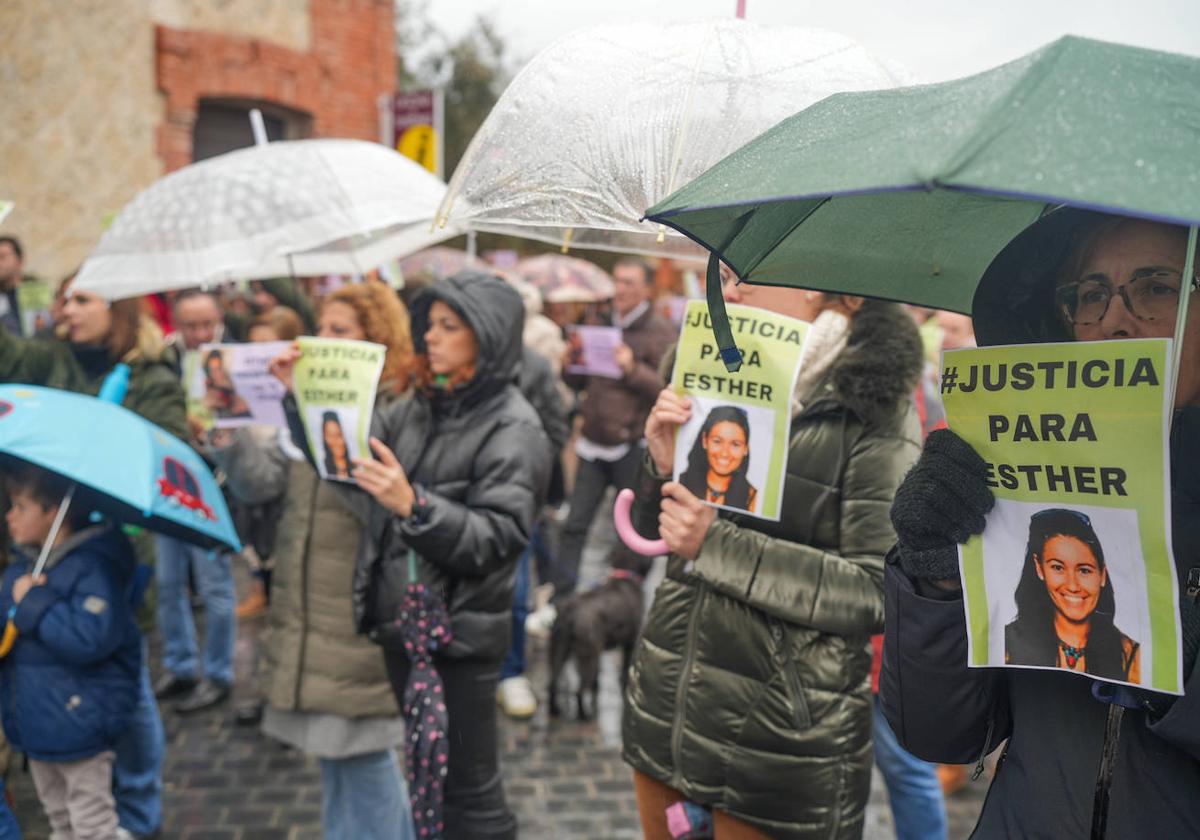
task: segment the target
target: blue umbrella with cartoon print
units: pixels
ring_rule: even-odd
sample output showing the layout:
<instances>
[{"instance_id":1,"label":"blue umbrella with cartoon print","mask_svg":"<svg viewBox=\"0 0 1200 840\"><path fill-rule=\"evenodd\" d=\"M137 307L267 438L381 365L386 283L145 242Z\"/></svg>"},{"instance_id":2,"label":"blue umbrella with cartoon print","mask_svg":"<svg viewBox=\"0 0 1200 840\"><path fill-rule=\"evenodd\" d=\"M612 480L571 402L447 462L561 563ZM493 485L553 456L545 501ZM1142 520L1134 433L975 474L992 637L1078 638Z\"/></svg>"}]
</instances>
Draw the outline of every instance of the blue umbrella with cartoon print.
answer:
<instances>
[{"instance_id":1,"label":"blue umbrella with cartoon print","mask_svg":"<svg viewBox=\"0 0 1200 840\"><path fill-rule=\"evenodd\" d=\"M83 504L122 523L170 535L203 546L225 545L238 552L240 544L229 513L214 477L200 457L178 438L119 405L127 383L128 369L122 365L105 382L99 398L48 388L19 385L0 385L0 464L18 462L38 467L72 482L31 575L37 579L69 508ZM17 639L11 611L0 641L0 657L6 656Z\"/></svg>"},{"instance_id":2,"label":"blue umbrella with cartoon print","mask_svg":"<svg viewBox=\"0 0 1200 840\"><path fill-rule=\"evenodd\" d=\"M1 385L0 390L0 459L27 463L63 477L78 486L74 504L85 504L119 522L168 535L205 547L226 546L237 552L241 548L231 517L213 474L198 454L183 441L118 404L90 396L48 388L20 385Z\"/></svg>"}]
</instances>

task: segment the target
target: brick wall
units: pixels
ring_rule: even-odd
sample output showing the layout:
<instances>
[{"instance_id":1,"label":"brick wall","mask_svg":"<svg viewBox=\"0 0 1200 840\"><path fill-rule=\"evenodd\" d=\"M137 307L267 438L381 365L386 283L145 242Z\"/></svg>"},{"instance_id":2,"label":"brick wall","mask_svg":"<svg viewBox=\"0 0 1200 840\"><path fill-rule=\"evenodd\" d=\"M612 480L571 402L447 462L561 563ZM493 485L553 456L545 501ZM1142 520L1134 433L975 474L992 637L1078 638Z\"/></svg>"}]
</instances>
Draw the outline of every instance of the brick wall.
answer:
<instances>
[{"instance_id":1,"label":"brick wall","mask_svg":"<svg viewBox=\"0 0 1200 840\"><path fill-rule=\"evenodd\" d=\"M378 136L378 96L394 91L396 63L394 57L393 0L309 0L311 49L301 51L258 39L211 32L181 30L159 24L155 29L155 73L158 89L164 100L164 119L157 132L158 153L167 172L182 167L192 161L192 131L200 98L228 98L266 101L308 114L312 120L312 135L318 137L332 136L376 140Z\"/></svg>"}]
</instances>

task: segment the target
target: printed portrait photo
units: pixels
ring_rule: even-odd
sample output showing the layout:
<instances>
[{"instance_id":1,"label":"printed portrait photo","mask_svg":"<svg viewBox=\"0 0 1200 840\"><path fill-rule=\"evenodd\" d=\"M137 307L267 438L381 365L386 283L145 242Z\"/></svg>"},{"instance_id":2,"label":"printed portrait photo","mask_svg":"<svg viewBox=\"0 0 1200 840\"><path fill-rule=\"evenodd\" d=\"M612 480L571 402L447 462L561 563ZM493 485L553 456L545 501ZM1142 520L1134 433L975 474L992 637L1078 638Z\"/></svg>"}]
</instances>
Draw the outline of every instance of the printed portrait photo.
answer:
<instances>
[{"instance_id":1,"label":"printed portrait photo","mask_svg":"<svg viewBox=\"0 0 1200 840\"><path fill-rule=\"evenodd\" d=\"M201 361L204 384L204 404L216 420L251 417L251 411L245 400L236 390L224 352L218 348L212 348L202 354Z\"/></svg>"},{"instance_id":2,"label":"printed portrait photo","mask_svg":"<svg viewBox=\"0 0 1200 840\"><path fill-rule=\"evenodd\" d=\"M766 485L774 432L775 413L766 409L693 397L693 417L680 428L677 439L675 471L676 479L698 498L714 506L757 514L762 510L762 494Z\"/></svg>"},{"instance_id":3,"label":"printed portrait photo","mask_svg":"<svg viewBox=\"0 0 1200 840\"><path fill-rule=\"evenodd\" d=\"M353 459L359 456L359 448L356 439L359 413L357 408L333 408L326 406L309 406L306 419L310 440L315 443L313 455L317 462L323 477L334 480L352 481Z\"/></svg>"},{"instance_id":4,"label":"printed portrait photo","mask_svg":"<svg viewBox=\"0 0 1200 840\"><path fill-rule=\"evenodd\" d=\"M1110 681L1140 685L1149 675L1151 636L1144 565L1136 510L1082 506L1053 506L1000 500L989 517L983 538L983 563L989 608L989 664L1069 670Z\"/></svg>"}]
</instances>

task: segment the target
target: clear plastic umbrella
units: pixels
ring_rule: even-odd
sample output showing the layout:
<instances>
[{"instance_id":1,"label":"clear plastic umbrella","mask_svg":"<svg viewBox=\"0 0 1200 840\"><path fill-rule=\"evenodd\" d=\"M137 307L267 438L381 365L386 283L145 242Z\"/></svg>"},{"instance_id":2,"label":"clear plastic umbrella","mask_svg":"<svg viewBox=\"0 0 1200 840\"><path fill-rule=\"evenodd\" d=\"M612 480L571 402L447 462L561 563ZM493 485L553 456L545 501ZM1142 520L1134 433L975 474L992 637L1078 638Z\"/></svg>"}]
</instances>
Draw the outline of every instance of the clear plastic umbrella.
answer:
<instances>
[{"instance_id":1,"label":"clear plastic umbrella","mask_svg":"<svg viewBox=\"0 0 1200 840\"><path fill-rule=\"evenodd\" d=\"M336 273L357 274L457 233L452 226L430 232L430 224L446 186L431 173L383 145L357 140L315 139L272 143L239 150L187 166L162 178L136 196L120 213L81 268L73 287L115 299L239 278Z\"/></svg>"},{"instance_id":2,"label":"clear plastic umbrella","mask_svg":"<svg viewBox=\"0 0 1200 840\"><path fill-rule=\"evenodd\" d=\"M777 122L831 94L843 91L889 88L906 81L904 74L876 59L854 41L835 33L796 27L764 27L741 20L729 19L657 24L641 23L581 29L543 49L513 80L475 136L452 177L438 221L574 247L667 256L698 251L673 230L639 220L650 207Z\"/></svg>"}]
</instances>

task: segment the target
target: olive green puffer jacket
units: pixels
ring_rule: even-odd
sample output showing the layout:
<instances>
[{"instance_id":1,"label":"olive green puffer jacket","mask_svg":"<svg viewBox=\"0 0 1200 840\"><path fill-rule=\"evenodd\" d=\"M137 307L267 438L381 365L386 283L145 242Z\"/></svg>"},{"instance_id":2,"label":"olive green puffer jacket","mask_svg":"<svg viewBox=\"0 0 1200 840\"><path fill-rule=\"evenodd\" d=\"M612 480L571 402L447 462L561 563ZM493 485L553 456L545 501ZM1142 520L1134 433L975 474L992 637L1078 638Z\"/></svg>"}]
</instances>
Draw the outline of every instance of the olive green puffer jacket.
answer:
<instances>
[{"instance_id":1,"label":"olive green puffer jacket","mask_svg":"<svg viewBox=\"0 0 1200 840\"><path fill-rule=\"evenodd\" d=\"M17 339L0 329L0 382L43 386L96 396L114 365L102 348L78 346L59 339ZM122 404L131 411L182 439L188 440L184 392L177 376L161 358L162 340L147 325L135 349L126 360L130 367L129 385Z\"/></svg>"},{"instance_id":2,"label":"olive green puffer jacket","mask_svg":"<svg viewBox=\"0 0 1200 840\"><path fill-rule=\"evenodd\" d=\"M883 558L895 539L887 514L897 485L920 451L920 430L910 396L922 369L922 349L913 320L897 305L869 300L853 320L847 344L808 396L805 409L794 418L780 523L724 513L710 526L694 564L672 555L634 657L623 722L624 757L634 768L682 792L692 801L724 811L777 838L860 838L870 781L871 709L869 637L883 628ZM643 534L655 533L661 485L647 468L638 497L636 525Z\"/></svg>"}]
</instances>

